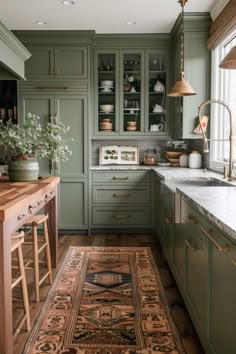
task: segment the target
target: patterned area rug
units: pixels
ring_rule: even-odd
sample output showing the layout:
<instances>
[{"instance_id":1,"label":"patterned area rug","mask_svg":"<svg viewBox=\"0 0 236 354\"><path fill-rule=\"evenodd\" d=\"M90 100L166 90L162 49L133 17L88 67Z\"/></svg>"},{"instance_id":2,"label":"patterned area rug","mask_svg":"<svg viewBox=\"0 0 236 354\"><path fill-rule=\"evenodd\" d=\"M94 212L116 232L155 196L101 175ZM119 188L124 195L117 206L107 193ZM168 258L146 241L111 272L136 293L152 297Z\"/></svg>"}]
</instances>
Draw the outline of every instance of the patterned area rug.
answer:
<instances>
[{"instance_id":1,"label":"patterned area rug","mask_svg":"<svg viewBox=\"0 0 236 354\"><path fill-rule=\"evenodd\" d=\"M45 353L70 354L120 354L185 353L170 314L170 310L165 298L159 274L149 248L138 247L134 248L104 247L71 247L64 262L60 268L24 349L23 354L41 354Z\"/></svg>"}]
</instances>

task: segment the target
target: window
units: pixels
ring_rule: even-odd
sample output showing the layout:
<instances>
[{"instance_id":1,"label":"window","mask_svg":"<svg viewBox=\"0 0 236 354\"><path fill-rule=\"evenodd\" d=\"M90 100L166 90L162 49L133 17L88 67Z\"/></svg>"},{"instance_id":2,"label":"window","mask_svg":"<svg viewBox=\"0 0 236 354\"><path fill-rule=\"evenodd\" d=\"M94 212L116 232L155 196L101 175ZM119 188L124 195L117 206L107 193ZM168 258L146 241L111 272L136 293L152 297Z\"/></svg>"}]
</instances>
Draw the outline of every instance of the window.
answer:
<instances>
[{"instance_id":1,"label":"window","mask_svg":"<svg viewBox=\"0 0 236 354\"><path fill-rule=\"evenodd\" d=\"M236 45L236 29L232 34L225 39L213 52L212 61L212 98L219 99L223 101L227 104L232 112L233 120L233 142L234 160L236 163L236 70L219 69L219 64L232 47ZM211 139L224 140L224 139L228 140L229 136L229 115L226 109L222 105L216 104L211 104L211 117L210 121L211 133ZM227 163L229 159L229 141L218 141L216 142L211 142L210 157L210 167L214 169L217 166Z\"/></svg>"}]
</instances>

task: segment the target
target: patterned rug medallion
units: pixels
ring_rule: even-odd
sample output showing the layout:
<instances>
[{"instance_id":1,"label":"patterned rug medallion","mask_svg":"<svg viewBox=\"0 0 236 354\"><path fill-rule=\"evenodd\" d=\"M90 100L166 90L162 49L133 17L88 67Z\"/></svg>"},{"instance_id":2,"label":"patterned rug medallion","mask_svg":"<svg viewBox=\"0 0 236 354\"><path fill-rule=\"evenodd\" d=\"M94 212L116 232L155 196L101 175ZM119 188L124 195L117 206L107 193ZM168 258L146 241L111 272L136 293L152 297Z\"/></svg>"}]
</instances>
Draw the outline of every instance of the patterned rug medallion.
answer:
<instances>
[{"instance_id":1,"label":"patterned rug medallion","mask_svg":"<svg viewBox=\"0 0 236 354\"><path fill-rule=\"evenodd\" d=\"M70 354L118 354L185 353L170 314L170 310L165 299L163 288L158 271L149 248L138 247L134 248L104 247L71 247L64 262L60 268L26 344L23 354L41 354L45 353Z\"/></svg>"}]
</instances>

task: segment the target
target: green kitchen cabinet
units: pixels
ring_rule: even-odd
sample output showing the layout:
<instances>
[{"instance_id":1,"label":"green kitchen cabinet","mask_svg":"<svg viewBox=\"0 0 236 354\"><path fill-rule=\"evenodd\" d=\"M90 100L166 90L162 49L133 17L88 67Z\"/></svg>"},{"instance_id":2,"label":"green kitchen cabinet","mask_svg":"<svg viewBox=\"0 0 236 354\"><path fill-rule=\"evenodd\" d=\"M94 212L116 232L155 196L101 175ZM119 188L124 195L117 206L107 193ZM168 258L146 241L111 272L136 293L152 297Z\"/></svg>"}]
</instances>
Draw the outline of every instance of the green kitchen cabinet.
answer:
<instances>
[{"instance_id":1,"label":"green kitchen cabinet","mask_svg":"<svg viewBox=\"0 0 236 354\"><path fill-rule=\"evenodd\" d=\"M107 171L92 171L91 207L91 229L106 229L110 228L129 229L135 229L139 228L144 229L151 229L152 227L153 199L152 201L152 180L150 171Z\"/></svg>"},{"instance_id":2,"label":"green kitchen cabinet","mask_svg":"<svg viewBox=\"0 0 236 354\"><path fill-rule=\"evenodd\" d=\"M172 115L172 137L175 139L197 139L200 137L193 132L196 126L198 117L198 106L205 100L210 98L211 68L211 57L210 52L207 48L208 31L211 21L209 14L201 13L198 14L184 13L184 52L183 54L185 78L194 89L197 94L193 96L177 97L171 97ZM173 85L179 78L181 54L182 21L181 16L179 16L171 32L173 39L173 53Z\"/></svg>"},{"instance_id":3,"label":"green kitchen cabinet","mask_svg":"<svg viewBox=\"0 0 236 354\"><path fill-rule=\"evenodd\" d=\"M67 181L63 179L59 186L59 192L58 196L59 202L59 208L58 212L59 218L59 230L83 230L88 228L88 202L87 204L88 196L88 192L87 180L81 180L73 181L69 180Z\"/></svg>"},{"instance_id":4,"label":"green kitchen cabinet","mask_svg":"<svg viewBox=\"0 0 236 354\"><path fill-rule=\"evenodd\" d=\"M200 229L209 242L209 291L208 298L209 306L208 313L207 352L211 354L222 354L220 353L234 354L236 346L236 333L235 328L236 308L235 304L236 294L236 244L229 241L227 237L213 225L207 223Z\"/></svg>"},{"instance_id":5,"label":"green kitchen cabinet","mask_svg":"<svg viewBox=\"0 0 236 354\"><path fill-rule=\"evenodd\" d=\"M88 48L85 46L80 46L76 45L72 46L58 46L54 47L50 45L41 45L33 46L29 45L28 49L32 55L30 59L27 62L25 67L26 75L26 79L58 79L62 80L66 79L69 80L84 79L88 78L88 68L87 64L88 60Z\"/></svg>"},{"instance_id":6,"label":"green kitchen cabinet","mask_svg":"<svg viewBox=\"0 0 236 354\"><path fill-rule=\"evenodd\" d=\"M184 296L188 310L197 331L205 348L206 346L207 316L207 302L208 280L208 242L201 231L201 227L204 223L204 219L188 204L183 199L181 202L182 233L185 244L185 279Z\"/></svg>"},{"instance_id":7,"label":"green kitchen cabinet","mask_svg":"<svg viewBox=\"0 0 236 354\"><path fill-rule=\"evenodd\" d=\"M173 257L173 246L174 226L175 228L174 221L175 216L174 213L174 192L167 187L166 184L157 177L156 176L155 187L155 210L156 222L155 229L160 241L164 255L170 266L172 269Z\"/></svg>"},{"instance_id":8,"label":"green kitchen cabinet","mask_svg":"<svg viewBox=\"0 0 236 354\"><path fill-rule=\"evenodd\" d=\"M169 131L168 112L168 106L166 103L166 88L169 84L169 77L170 69L168 49L126 49L96 49L94 53L94 96L95 100L94 111L94 135L104 138L111 138L115 136L124 137L140 137L153 135L156 136L167 136Z\"/></svg>"},{"instance_id":9,"label":"green kitchen cabinet","mask_svg":"<svg viewBox=\"0 0 236 354\"><path fill-rule=\"evenodd\" d=\"M87 95L78 95L53 93L41 94L37 91L34 91L34 94L30 94L21 92L19 98L21 122L23 122L24 118L28 112L39 115L41 119L42 123L47 122L56 114L59 118L66 126L71 126L67 137L74 139L69 144L72 151L72 155L68 161L56 163L44 159L40 161L40 176L52 174L60 176L61 184L59 203L59 226L63 229L72 229L77 225L81 229L88 229L88 223L87 214L88 202L87 189L88 171L87 160L88 142L88 100ZM75 206L79 204L79 208L76 213L72 213L68 206L68 198L70 199L71 205ZM76 190L72 193L73 188Z\"/></svg>"}]
</instances>

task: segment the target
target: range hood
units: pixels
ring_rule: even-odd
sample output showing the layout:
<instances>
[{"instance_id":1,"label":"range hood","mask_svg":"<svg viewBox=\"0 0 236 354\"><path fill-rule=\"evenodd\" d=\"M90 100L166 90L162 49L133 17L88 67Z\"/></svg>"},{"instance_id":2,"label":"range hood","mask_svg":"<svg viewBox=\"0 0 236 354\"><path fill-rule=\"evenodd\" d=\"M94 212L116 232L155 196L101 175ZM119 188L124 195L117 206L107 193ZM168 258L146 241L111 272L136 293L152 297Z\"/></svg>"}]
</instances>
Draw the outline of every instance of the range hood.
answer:
<instances>
[{"instance_id":1,"label":"range hood","mask_svg":"<svg viewBox=\"0 0 236 354\"><path fill-rule=\"evenodd\" d=\"M0 80L11 80L15 79L17 80L21 79L25 80L25 61L29 59L31 55L30 53L14 35L11 31L9 31L0 21Z\"/></svg>"}]
</instances>

